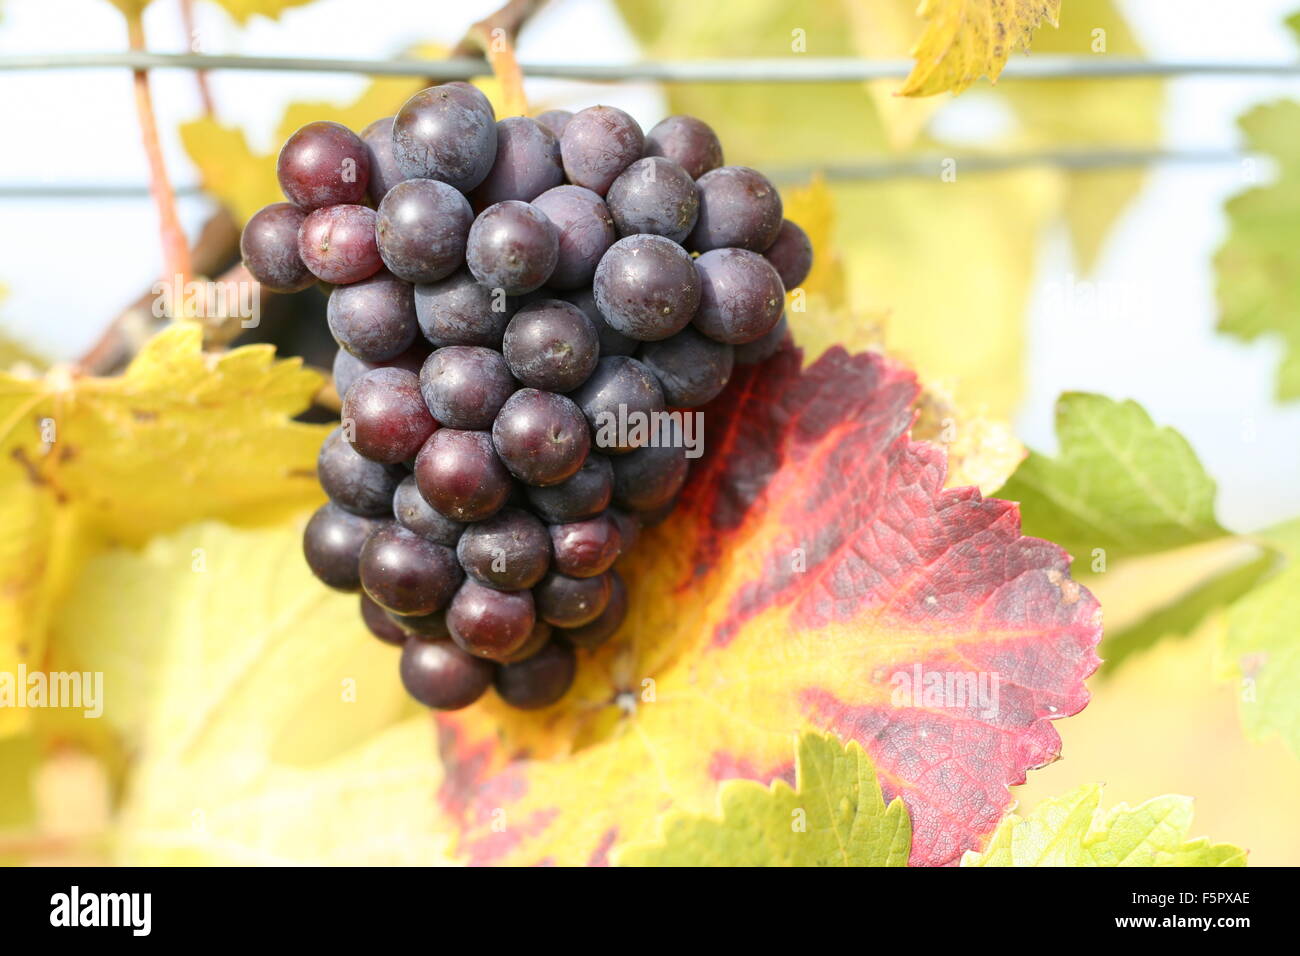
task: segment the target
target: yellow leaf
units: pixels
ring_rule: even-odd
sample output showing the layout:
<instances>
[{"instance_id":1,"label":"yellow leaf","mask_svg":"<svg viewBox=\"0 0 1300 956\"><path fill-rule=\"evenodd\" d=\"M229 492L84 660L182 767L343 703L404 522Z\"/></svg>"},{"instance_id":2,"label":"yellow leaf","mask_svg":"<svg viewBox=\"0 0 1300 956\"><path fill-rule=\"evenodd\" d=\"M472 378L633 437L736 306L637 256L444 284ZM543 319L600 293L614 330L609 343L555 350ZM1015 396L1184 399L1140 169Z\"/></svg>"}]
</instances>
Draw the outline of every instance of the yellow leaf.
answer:
<instances>
[{"instance_id":1,"label":"yellow leaf","mask_svg":"<svg viewBox=\"0 0 1300 956\"><path fill-rule=\"evenodd\" d=\"M155 538L142 552L114 548L87 562L56 622L52 669L103 672L104 722L134 755L132 775L112 831L113 860L127 864L430 864L446 862L433 794L441 781L433 722L407 699L397 675L398 651L370 637L357 614L357 597L327 591L312 578L301 557L302 518L277 527L242 530L208 522ZM61 726L81 717L68 713Z\"/></svg>"},{"instance_id":2,"label":"yellow leaf","mask_svg":"<svg viewBox=\"0 0 1300 956\"><path fill-rule=\"evenodd\" d=\"M922 0L917 14L928 22L912 52L917 64L899 92L905 96L928 96L947 91L960 92L985 75L995 82L1012 51L1020 47L1027 48L1032 34L1044 20L1056 25L1061 5L1060 0Z\"/></svg>"},{"instance_id":3,"label":"yellow leaf","mask_svg":"<svg viewBox=\"0 0 1300 956\"><path fill-rule=\"evenodd\" d=\"M278 19L282 13L291 8L303 6L313 2L313 0L212 0L220 6L239 24L245 25L255 14L272 19Z\"/></svg>"},{"instance_id":4,"label":"yellow leaf","mask_svg":"<svg viewBox=\"0 0 1300 956\"><path fill-rule=\"evenodd\" d=\"M50 609L83 559L107 540L137 545L157 533L201 517L220 517L245 524L274 520L321 498L313 462L326 429L288 420L309 405L321 379L295 359L276 363L271 346L251 345L214 358L202 354L199 326L183 323L164 330L147 345L121 378L78 378L59 368L36 380L0 374L0 520L7 532L0 540L0 672L42 660ZM25 722L25 711L0 710L0 734Z\"/></svg>"},{"instance_id":5,"label":"yellow leaf","mask_svg":"<svg viewBox=\"0 0 1300 956\"><path fill-rule=\"evenodd\" d=\"M802 286L788 293L788 314L796 341L814 358L836 344L854 351L883 348L888 337L889 321L884 311L875 316L854 310L849 300L843 262L835 241L835 197L819 175L807 186L788 190L785 196L785 216L800 225L808 234L815 251L813 268ZM924 385L918 404L919 416L914 428L915 437L944 444L948 453L948 486L975 485L988 494L1002 486L1026 454L1007 423L964 408L943 384L932 381Z\"/></svg>"},{"instance_id":6,"label":"yellow leaf","mask_svg":"<svg viewBox=\"0 0 1300 956\"><path fill-rule=\"evenodd\" d=\"M306 5L314 0L211 0L227 11L236 22L244 26L253 15L259 15L276 20L287 9ZM109 0L128 17L138 17L153 0Z\"/></svg>"}]
</instances>

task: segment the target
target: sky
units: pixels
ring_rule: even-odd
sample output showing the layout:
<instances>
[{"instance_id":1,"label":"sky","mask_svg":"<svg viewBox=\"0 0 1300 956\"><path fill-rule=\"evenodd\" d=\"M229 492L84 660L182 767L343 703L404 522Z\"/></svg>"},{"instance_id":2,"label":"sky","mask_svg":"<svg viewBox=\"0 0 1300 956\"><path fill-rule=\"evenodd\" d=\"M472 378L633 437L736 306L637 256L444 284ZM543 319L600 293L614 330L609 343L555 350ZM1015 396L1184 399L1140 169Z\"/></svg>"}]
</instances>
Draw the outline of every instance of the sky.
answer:
<instances>
[{"instance_id":1,"label":"sky","mask_svg":"<svg viewBox=\"0 0 1300 956\"><path fill-rule=\"evenodd\" d=\"M1161 423L1173 425L1187 437L1220 485L1219 516L1233 530L1250 530L1300 511L1300 401L1281 407L1272 398L1281 345L1274 340L1243 344L1217 334L1211 257L1226 233L1222 202L1246 185L1244 166L1232 163L1157 168L1110 237L1098 267L1090 277L1077 277L1063 230L1043 236L1029 318L1028 389L1015 426L1030 447L1053 449L1052 406L1060 391L1077 389L1136 399ZM98 337L103 322L150 285L159 267L156 212L143 197L111 200L0 200L0 278L10 293L0 305L0 329L55 359L74 359ZM127 72L108 70L0 74L0 127L10 138L0 157L0 185L39 183L142 184L145 171ZM441 7L456 16L430 16L428 0L322 0L273 22L257 17L242 29L211 4L197 2L197 46L205 52L356 57L384 56L410 40L410 23L425 21L424 36L450 44L500 0L463 0ZM1232 6L1231 29L1224 29L1223 3L1212 0L1138 0L1121 4L1150 56L1161 59L1288 60L1298 51L1281 21L1300 1L1258 0ZM1251 105L1280 97L1300 98L1300 80L1217 76L1169 81L1165 119L1167 149L1226 149L1240 145L1235 118ZM0 53L119 50L126 44L121 17L105 0L5 0L0 28ZM365 85L364 78L344 75L220 73L210 77L223 120L244 126L254 147L265 150L284 104L294 100L348 100ZM521 60L614 61L638 57L636 44L607 0L553 0L524 33ZM625 108L648 127L665 113L665 100L653 85L594 86L530 80L531 102L579 107L598 99ZM193 184L197 177L173 131L201 111L194 82L183 72L155 73L153 86L169 169L176 184ZM182 49L186 37L174 3L158 2L147 14L146 30L155 49ZM971 106L939 114L948 133L991 120L972 97ZM211 212L208 199L181 199L182 222L193 234Z\"/></svg>"}]
</instances>

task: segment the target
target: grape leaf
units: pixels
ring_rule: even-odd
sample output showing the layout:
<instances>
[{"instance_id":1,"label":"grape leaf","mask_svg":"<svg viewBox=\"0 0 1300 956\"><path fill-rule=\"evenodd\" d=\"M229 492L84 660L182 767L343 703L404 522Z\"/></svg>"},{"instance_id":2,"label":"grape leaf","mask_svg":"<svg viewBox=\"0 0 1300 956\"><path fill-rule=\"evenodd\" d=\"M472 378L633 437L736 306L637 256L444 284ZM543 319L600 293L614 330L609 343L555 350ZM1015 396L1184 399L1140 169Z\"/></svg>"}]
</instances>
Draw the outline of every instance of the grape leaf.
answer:
<instances>
[{"instance_id":1,"label":"grape leaf","mask_svg":"<svg viewBox=\"0 0 1300 956\"><path fill-rule=\"evenodd\" d=\"M1300 642L1297 638L1296 621L1300 619L1300 519L1261 535L1264 541L1275 545L1287 556L1287 566L1230 606L1220 651L1225 676L1242 681L1238 709L1247 734L1256 741L1277 733L1294 753L1300 757L1300 700L1295 692L1300 683Z\"/></svg>"},{"instance_id":2,"label":"grape leaf","mask_svg":"<svg viewBox=\"0 0 1300 956\"><path fill-rule=\"evenodd\" d=\"M113 841L120 862L443 862L449 852L468 860L603 862L616 843L652 839L660 811L709 812L720 780L790 778L790 733L818 729L857 741L873 759L885 797L907 803L914 828L912 863L950 863L992 831L1010 799L1005 786L1056 755L1059 742L1048 721L1084 706L1083 678L1094 668L1099 613L1090 595L1070 582L1065 557L1055 546L1019 537L1014 507L963 490L943 491L943 454L906 437L917 386L913 376L882 357L831 352L802 374L794 351L740 374L726 399L708 411L710 449L677 516L658 528L626 563L634 605L624 636L586 660L575 692L550 710L521 714L490 700L456 716L408 719L392 651L365 636L351 597L330 594L313 581L297 555L301 525L243 532L208 523L155 538L142 553L120 547L89 560L55 622L51 669L104 671L107 726L137 758ZM892 676L919 665L934 670L999 671L1000 707L894 707ZM39 719L66 721L79 718L44 710Z\"/></svg>"},{"instance_id":3,"label":"grape leaf","mask_svg":"<svg viewBox=\"0 0 1300 956\"><path fill-rule=\"evenodd\" d=\"M984 851L965 853L962 866L1245 866L1247 851L1229 844L1212 844L1205 838L1187 840L1194 812L1190 797L1171 795L1156 797L1132 808L1122 804L1104 812L1100 808L1101 786L1084 786L1060 798L1043 802L1024 819L1012 813L1001 823Z\"/></svg>"},{"instance_id":4,"label":"grape leaf","mask_svg":"<svg viewBox=\"0 0 1300 956\"><path fill-rule=\"evenodd\" d=\"M1275 396L1282 401L1300 398L1300 285L1295 278L1300 269L1300 254L1297 250L1295 223L1300 212L1300 102L1288 100L1255 107L1238 119L1248 149L1270 155L1277 164L1277 178L1272 184L1250 188L1227 201L1225 208L1229 222L1229 234L1215 256L1220 317L1218 330L1246 342L1264 336L1279 337L1285 350L1278 373Z\"/></svg>"},{"instance_id":5,"label":"grape leaf","mask_svg":"<svg viewBox=\"0 0 1300 956\"><path fill-rule=\"evenodd\" d=\"M183 145L199 171L204 189L225 204L241 225L263 206L283 200L276 174L276 161L280 145L301 126L313 121L334 121L359 132L373 121L394 114L411 95L428 85L430 81L409 77L381 77L373 80L359 97L347 106L324 102L298 102L287 107L274 134L275 150L267 154L253 151L241 129L226 125L211 117L204 117L182 124L179 131ZM499 83L493 78L474 80L499 112L502 102ZM411 58L436 59L447 55L444 47L430 44L416 47L404 55Z\"/></svg>"},{"instance_id":6,"label":"grape leaf","mask_svg":"<svg viewBox=\"0 0 1300 956\"><path fill-rule=\"evenodd\" d=\"M947 91L959 93L984 75L996 82L1011 52L1019 47L1027 48L1033 32L1045 21L1056 25L1061 6L1060 0L923 0L916 11L927 23L912 52L917 63L898 94L905 96L928 96Z\"/></svg>"},{"instance_id":7,"label":"grape leaf","mask_svg":"<svg viewBox=\"0 0 1300 956\"><path fill-rule=\"evenodd\" d=\"M121 378L78 378L62 368L34 380L0 373L0 520L9 532L0 541L0 671L11 671L21 661L40 662L51 608L80 562L107 540L138 545L156 533L202 517L221 517L244 524L276 520L322 497L313 472L316 453L326 429L288 420L308 406L321 378L296 359L276 362L270 345L248 346L211 359L201 352L201 329L188 323L166 329L148 343ZM24 722L25 710L0 710L0 734Z\"/></svg>"},{"instance_id":8,"label":"grape leaf","mask_svg":"<svg viewBox=\"0 0 1300 956\"><path fill-rule=\"evenodd\" d=\"M1185 546L1227 534L1214 517L1215 485L1184 438L1172 428L1156 426L1141 406L1132 401L1119 402L1091 393L1063 393L1056 406L1056 429L1061 449L1055 458L1032 452L998 494L1020 503L1025 527L1030 533L1053 540L1078 557L1090 557L1095 549L1104 549L1107 560Z\"/></svg>"},{"instance_id":9,"label":"grape leaf","mask_svg":"<svg viewBox=\"0 0 1300 956\"><path fill-rule=\"evenodd\" d=\"M907 437L917 388L914 375L879 355L831 350L802 373L797 352L785 351L763 366L739 370L721 399L705 410L706 448L678 509L624 560L632 605L622 634L584 661L571 694L546 711L520 714L493 700L439 719L446 778L439 799L458 829L457 853L477 863L601 863L615 844L653 839L652 821L668 806L689 813L708 813L720 780L789 778L791 732L826 731L859 743L875 765L886 800L903 799L913 824L913 864L944 864L982 843L1011 801L1006 788L1058 755L1059 740L1049 721L1078 712L1088 700L1082 681L1095 667L1101 616L1093 596L1069 579L1068 560L1054 544L1020 537L1016 508L967 488L945 490L943 452ZM894 693L920 669L975 679L998 676L999 704L951 698L952 706L914 707Z\"/></svg>"},{"instance_id":10,"label":"grape leaf","mask_svg":"<svg viewBox=\"0 0 1300 956\"><path fill-rule=\"evenodd\" d=\"M778 778L769 788L748 780L730 780L719 785L720 818L674 815L662 822L662 839L656 843L623 846L616 855L617 864L633 866L906 866L910 844L910 824L904 804L897 798L886 807L872 764L855 741L846 747L834 738L810 733L799 739L795 768L795 788Z\"/></svg>"}]
</instances>

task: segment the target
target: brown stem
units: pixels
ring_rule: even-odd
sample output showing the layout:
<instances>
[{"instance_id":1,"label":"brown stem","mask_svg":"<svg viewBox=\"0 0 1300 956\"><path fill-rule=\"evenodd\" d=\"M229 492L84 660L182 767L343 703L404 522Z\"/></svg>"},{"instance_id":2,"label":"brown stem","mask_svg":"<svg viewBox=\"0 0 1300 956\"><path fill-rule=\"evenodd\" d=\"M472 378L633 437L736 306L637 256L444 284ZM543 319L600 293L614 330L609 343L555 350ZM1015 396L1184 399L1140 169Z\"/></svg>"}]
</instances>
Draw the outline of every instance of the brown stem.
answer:
<instances>
[{"instance_id":1,"label":"brown stem","mask_svg":"<svg viewBox=\"0 0 1300 956\"><path fill-rule=\"evenodd\" d=\"M162 323L151 313L155 293L151 290L145 292L114 318L98 341L84 354L76 365L84 374L103 375L114 373L125 366L143 343ZM203 227L192 250L192 264L198 275L211 275L224 268L237 253L240 231L232 216L222 207ZM263 297L270 294L262 290Z\"/></svg>"},{"instance_id":2,"label":"brown stem","mask_svg":"<svg viewBox=\"0 0 1300 956\"><path fill-rule=\"evenodd\" d=\"M182 283L189 281L192 271L188 244L177 213L174 194L167 172L162 152L147 71L135 70L133 77L136 104L144 148L149 162L151 192L159 214L165 279L171 281L173 277L180 276ZM144 51L146 47L142 16L138 11L127 16L129 45L132 50Z\"/></svg>"},{"instance_id":3,"label":"brown stem","mask_svg":"<svg viewBox=\"0 0 1300 956\"><path fill-rule=\"evenodd\" d=\"M187 38L187 52L199 52L194 43L196 31L194 15L193 0L179 0L180 11L183 25ZM205 116L211 117L215 115L215 106L208 80L208 70L195 70L194 74L203 110Z\"/></svg>"},{"instance_id":4,"label":"brown stem","mask_svg":"<svg viewBox=\"0 0 1300 956\"><path fill-rule=\"evenodd\" d=\"M544 0L510 0L505 5L489 16L473 24L453 52L453 57L485 56L495 77L502 84L505 115L527 115L527 104L523 88L523 76L515 54L515 44L519 32L525 21L535 13Z\"/></svg>"}]
</instances>

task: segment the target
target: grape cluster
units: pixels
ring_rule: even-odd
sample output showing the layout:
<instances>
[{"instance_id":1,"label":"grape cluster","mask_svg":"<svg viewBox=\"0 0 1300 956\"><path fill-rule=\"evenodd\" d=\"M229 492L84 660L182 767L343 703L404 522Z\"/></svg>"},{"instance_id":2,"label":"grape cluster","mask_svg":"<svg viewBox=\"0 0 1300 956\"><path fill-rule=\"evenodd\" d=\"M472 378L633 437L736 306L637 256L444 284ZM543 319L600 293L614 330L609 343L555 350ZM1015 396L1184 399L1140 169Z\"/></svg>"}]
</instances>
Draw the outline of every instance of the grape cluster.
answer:
<instances>
[{"instance_id":1,"label":"grape cluster","mask_svg":"<svg viewBox=\"0 0 1300 956\"><path fill-rule=\"evenodd\" d=\"M476 701L491 684L506 702L519 708L541 708L562 698L576 676L575 648L594 649L615 634L628 610L627 588L613 565L636 541L641 528L667 516L688 476L689 458L675 430L605 427L703 405L723 391L735 364L759 362L777 350L785 336L784 291L802 282L812 263L805 232L785 219L776 188L753 168L723 165L722 147L710 126L690 116L671 116L646 133L624 111L606 106L497 120L488 99L469 83L451 82L426 89L358 135L336 123L314 122L293 133L278 156L278 178L286 199L252 216L240 240L244 265L273 292L298 291L319 280L331 286L326 319L339 348L333 370L343 418L321 447L317 474L330 500L311 517L303 540L307 563L325 585L360 593L361 615L375 637L401 647L400 676L410 694L430 708L456 709Z\"/></svg>"}]
</instances>

